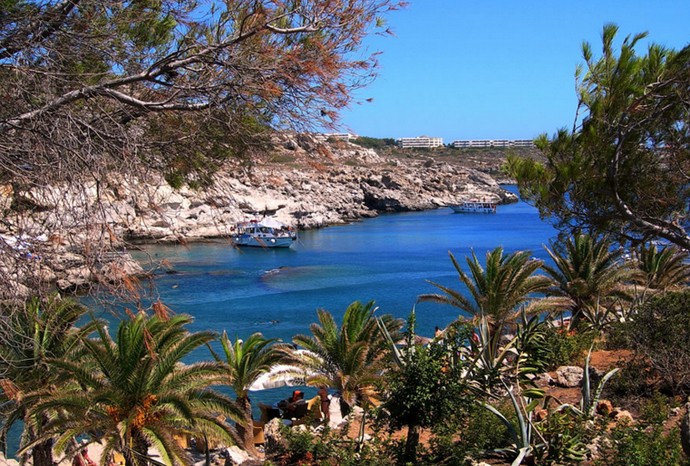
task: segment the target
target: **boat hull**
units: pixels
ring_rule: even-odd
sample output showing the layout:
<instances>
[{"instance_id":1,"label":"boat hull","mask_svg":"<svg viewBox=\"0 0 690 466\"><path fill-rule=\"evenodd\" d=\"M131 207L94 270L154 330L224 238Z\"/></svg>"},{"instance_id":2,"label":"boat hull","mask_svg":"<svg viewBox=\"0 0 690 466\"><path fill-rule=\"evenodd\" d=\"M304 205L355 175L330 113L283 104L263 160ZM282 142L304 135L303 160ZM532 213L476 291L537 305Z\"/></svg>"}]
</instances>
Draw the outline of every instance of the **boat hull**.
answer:
<instances>
[{"instance_id":1,"label":"boat hull","mask_svg":"<svg viewBox=\"0 0 690 466\"><path fill-rule=\"evenodd\" d=\"M456 213L496 213L496 204L490 203L464 203L457 205L450 205L449 207Z\"/></svg>"},{"instance_id":2,"label":"boat hull","mask_svg":"<svg viewBox=\"0 0 690 466\"><path fill-rule=\"evenodd\" d=\"M271 236L259 237L251 235L236 235L232 236L233 245L234 244L238 246L268 248L287 248L291 246L294 241L292 237L275 237Z\"/></svg>"}]
</instances>

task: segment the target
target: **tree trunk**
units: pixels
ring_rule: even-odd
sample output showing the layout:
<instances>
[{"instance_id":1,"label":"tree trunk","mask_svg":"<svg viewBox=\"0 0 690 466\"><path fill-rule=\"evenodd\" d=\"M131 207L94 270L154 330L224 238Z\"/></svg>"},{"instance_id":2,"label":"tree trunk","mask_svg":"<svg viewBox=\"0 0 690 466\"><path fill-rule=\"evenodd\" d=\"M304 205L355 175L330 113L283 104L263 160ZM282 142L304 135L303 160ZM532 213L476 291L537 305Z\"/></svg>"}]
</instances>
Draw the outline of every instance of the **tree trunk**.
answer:
<instances>
[{"instance_id":1,"label":"tree trunk","mask_svg":"<svg viewBox=\"0 0 690 466\"><path fill-rule=\"evenodd\" d=\"M419 442L419 431L418 426L414 425L408 425L408 432L405 445L404 455L403 462L408 463L415 464L416 462L417 447Z\"/></svg>"},{"instance_id":2,"label":"tree trunk","mask_svg":"<svg viewBox=\"0 0 690 466\"><path fill-rule=\"evenodd\" d=\"M31 450L31 455L34 466L54 466L54 461L52 448L53 446L53 439L49 439L36 445ZM36 432L32 426L27 433L30 441L35 440L38 436ZM35 427L37 428L39 432L47 420L45 416L41 416L39 420L39 425ZM25 420L25 425L29 425L29 422Z\"/></svg>"},{"instance_id":3,"label":"tree trunk","mask_svg":"<svg viewBox=\"0 0 690 466\"><path fill-rule=\"evenodd\" d=\"M123 449L123 455L125 458L125 466L143 466L148 465L148 444L145 438L137 431L133 431L130 438L131 442L131 448L129 445L125 445Z\"/></svg>"},{"instance_id":4,"label":"tree trunk","mask_svg":"<svg viewBox=\"0 0 690 466\"><path fill-rule=\"evenodd\" d=\"M244 423L237 423L235 427L239 437L243 443L242 447L252 456L258 456L258 453L255 447L254 440L252 410L251 405L247 397L236 398L237 403L244 415Z\"/></svg>"},{"instance_id":5,"label":"tree trunk","mask_svg":"<svg viewBox=\"0 0 690 466\"><path fill-rule=\"evenodd\" d=\"M35 445L32 449L33 466L54 466L52 450L53 443L51 439L47 441Z\"/></svg>"},{"instance_id":6,"label":"tree trunk","mask_svg":"<svg viewBox=\"0 0 690 466\"><path fill-rule=\"evenodd\" d=\"M364 405L363 408L362 416L361 420L359 438L359 449L361 450L362 446L363 446L366 430L366 413L367 415L366 405Z\"/></svg>"}]
</instances>

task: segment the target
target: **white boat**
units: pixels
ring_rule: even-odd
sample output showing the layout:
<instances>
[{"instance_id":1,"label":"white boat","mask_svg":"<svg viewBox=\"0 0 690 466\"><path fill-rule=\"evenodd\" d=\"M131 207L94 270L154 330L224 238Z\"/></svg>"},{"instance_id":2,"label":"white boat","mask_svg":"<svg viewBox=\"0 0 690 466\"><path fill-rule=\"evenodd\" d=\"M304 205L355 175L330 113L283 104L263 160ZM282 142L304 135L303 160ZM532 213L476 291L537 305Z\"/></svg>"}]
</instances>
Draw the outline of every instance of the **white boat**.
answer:
<instances>
[{"instance_id":1,"label":"white boat","mask_svg":"<svg viewBox=\"0 0 690 466\"><path fill-rule=\"evenodd\" d=\"M297 238L297 234L295 230L281 223L271 219L264 219L262 220L254 220L238 223L235 227L235 231L231 236L233 243L238 246L258 247L267 248L289 248Z\"/></svg>"},{"instance_id":2,"label":"white boat","mask_svg":"<svg viewBox=\"0 0 690 466\"><path fill-rule=\"evenodd\" d=\"M493 202L471 201L467 201L460 204L448 206L456 213L496 213L497 204Z\"/></svg>"}]
</instances>

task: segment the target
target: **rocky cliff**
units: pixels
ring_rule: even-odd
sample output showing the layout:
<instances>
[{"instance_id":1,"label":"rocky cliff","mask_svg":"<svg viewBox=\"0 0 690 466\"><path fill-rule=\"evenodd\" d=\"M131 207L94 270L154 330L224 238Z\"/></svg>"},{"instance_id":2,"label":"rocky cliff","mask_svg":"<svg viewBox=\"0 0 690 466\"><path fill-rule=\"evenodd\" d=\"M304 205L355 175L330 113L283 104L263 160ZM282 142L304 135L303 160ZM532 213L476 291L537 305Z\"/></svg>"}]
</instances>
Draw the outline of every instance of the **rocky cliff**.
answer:
<instances>
[{"instance_id":1,"label":"rocky cliff","mask_svg":"<svg viewBox=\"0 0 690 466\"><path fill-rule=\"evenodd\" d=\"M200 238L228 235L235 222L257 215L271 216L287 224L303 229L308 229L349 222L381 213L432 209L473 199L507 203L518 201L513 194L502 189L492 177L484 173L456 164L435 161L433 157L401 159L380 157L375 151L344 143L330 144L320 143L311 138L288 139L278 146L273 155L280 163L273 162L269 157L258 160L251 169L236 169L219 173L212 188L202 191L196 191L186 188L174 190L161 180L144 186L123 185L125 195L112 204L112 217L121 217L117 224L124 229L125 236L131 239L154 239L171 240ZM142 200L158 207L153 210L142 204Z\"/></svg>"},{"instance_id":2,"label":"rocky cliff","mask_svg":"<svg viewBox=\"0 0 690 466\"><path fill-rule=\"evenodd\" d=\"M72 288L96 281L112 281L140 270L121 254L112 255L108 251L136 240L181 241L228 236L236 222L259 216L270 216L302 230L349 222L381 213L431 209L470 200L482 200L506 203L517 201L513 194L504 190L487 174L447 161L434 160L433 155L422 157L382 157L373 150L342 142L327 143L308 136L282 135L274 140L272 151L254 159L250 167L238 164L218 172L213 187L203 190L173 189L159 175L131 176L113 175L103 182L73 186L35 188L26 195L32 203L42 206L30 216L7 217L0 231L4 238L24 238L23 251L5 243L5 249L18 254L6 256L0 267L16 283L23 283L22 274L16 271L17 264L25 264L27 251L41 258L40 267L35 260L29 268L40 269L42 278L56 282L59 288ZM11 209L11 190L4 189L2 209Z\"/></svg>"}]
</instances>

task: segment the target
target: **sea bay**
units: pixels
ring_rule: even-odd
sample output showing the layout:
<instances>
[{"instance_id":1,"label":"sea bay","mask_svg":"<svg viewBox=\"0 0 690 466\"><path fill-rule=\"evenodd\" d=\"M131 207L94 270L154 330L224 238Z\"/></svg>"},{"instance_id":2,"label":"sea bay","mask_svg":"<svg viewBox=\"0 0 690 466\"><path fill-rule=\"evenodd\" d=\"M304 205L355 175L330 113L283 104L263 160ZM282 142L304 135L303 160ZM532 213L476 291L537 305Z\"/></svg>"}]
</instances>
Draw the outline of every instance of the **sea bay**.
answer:
<instances>
[{"instance_id":1,"label":"sea bay","mask_svg":"<svg viewBox=\"0 0 690 466\"><path fill-rule=\"evenodd\" d=\"M316 321L316 309L325 308L339 318L349 303L358 300L364 302L375 300L379 313L389 313L404 319L415 305L419 334L431 335L435 326L444 327L458 317L458 309L431 303L416 303L418 295L437 291L427 280L458 288L460 284L447 252L452 252L461 263L473 251L483 260L485 252L501 245L507 251L530 250L535 257L546 258L543 246L556 236L556 231L551 225L541 220L536 209L523 202L511 205L499 206L497 214L455 214L448 208L419 212L389 214L351 224L301 232L298 242L289 249L234 248L227 240L187 245L147 245L138 257L146 265L148 256L153 262L166 260L174 273L159 273L155 279L157 291L164 302L176 312L188 313L194 317L193 329L225 330L230 336L244 338L254 332L261 332L267 337L290 341L295 334L308 332L309 323Z\"/></svg>"}]
</instances>

